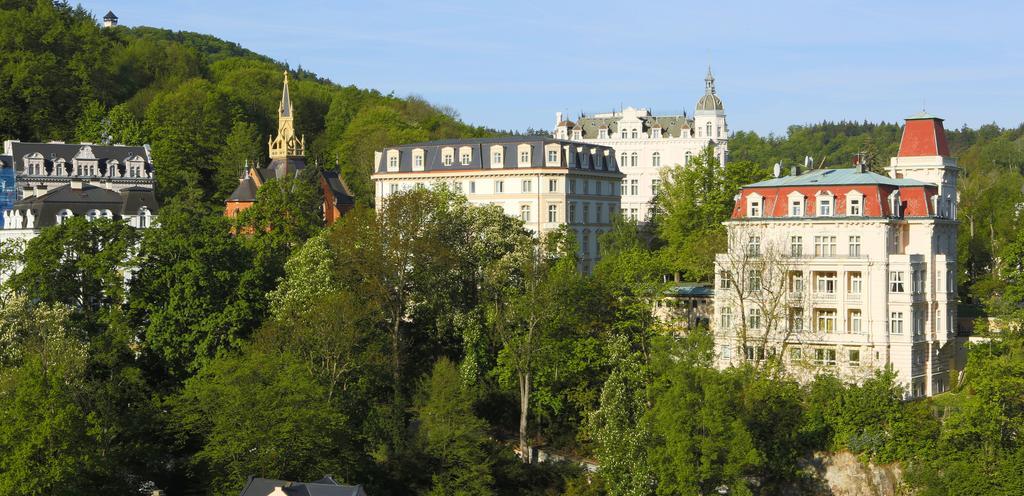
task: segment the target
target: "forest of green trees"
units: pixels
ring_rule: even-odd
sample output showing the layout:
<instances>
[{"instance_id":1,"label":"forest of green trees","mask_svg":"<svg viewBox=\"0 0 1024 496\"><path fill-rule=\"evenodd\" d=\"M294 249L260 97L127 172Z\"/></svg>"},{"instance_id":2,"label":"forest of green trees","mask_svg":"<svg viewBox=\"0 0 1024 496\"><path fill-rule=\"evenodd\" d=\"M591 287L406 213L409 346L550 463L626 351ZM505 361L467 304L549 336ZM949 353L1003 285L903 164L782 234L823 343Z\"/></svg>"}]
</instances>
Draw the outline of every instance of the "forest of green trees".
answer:
<instances>
[{"instance_id":1,"label":"forest of green trees","mask_svg":"<svg viewBox=\"0 0 1024 496\"><path fill-rule=\"evenodd\" d=\"M691 280L708 280L737 186L766 177L773 163L800 164L808 154L827 166L845 166L859 152L878 168L897 150L898 124L830 123L791 127L784 137L738 132L730 140L731 161L723 167L706 153L689 168L667 167L652 229L644 233L621 217L600 241L602 259L591 276L576 272L575 241L568 230L539 239L497 207L474 206L447 188L410 190L374 207L369 175L373 150L405 141L495 134L460 122L455 112L425 102L332 83L301 69L293 71L292 96L311 167L338 168L357 195L358 206L329 228L322 225L313 175L267 182L256 205L234 220L220 214L244 162L266 160L266 137L274 129L283 65L211 36L146 28L100 29L89 13L61 2L13 0L0 3L0 134L6 139L151 143L160 199L159 228L138 231L118 221L75 219L45 230L23 247L0 245L0 272L11 276L0 288L0 495L144 494L157 486L169 495L238 494L247 476L312 481L330 473L343 482L364 485L369 495L535 495L819 494L821 482L806 462L815 451L850 451L864 461L901 464L908 487L923 495L1024 495L1024 230L1018 229L1024 179L1024 128L950 129L947 138L961 165L960 298L978 313L1006 324L991 336L982 318L976 331L990 340L970 349L967 370L948 393L911 403L885 370L859 386L825 375L804 386L788 379L780 362L718 371L711 364L711 337L701 328L679 338L651 313L666 287L661 275L678 271ZM600 465L592 475L573 463L522 463L513 450L536 445Z\"/></svg>"}]
</instances>

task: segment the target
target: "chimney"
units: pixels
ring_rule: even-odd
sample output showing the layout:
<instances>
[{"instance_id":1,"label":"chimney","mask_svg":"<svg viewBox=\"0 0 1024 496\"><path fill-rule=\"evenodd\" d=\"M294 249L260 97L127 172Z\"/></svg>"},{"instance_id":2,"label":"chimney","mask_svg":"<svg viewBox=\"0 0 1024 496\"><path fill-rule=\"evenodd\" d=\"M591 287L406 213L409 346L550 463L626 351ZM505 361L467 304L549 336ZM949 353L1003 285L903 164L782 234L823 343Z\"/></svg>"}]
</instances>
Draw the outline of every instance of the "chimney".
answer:
<instances>
[{"instance_id":1,"label":"chimney","mask_svg":"<svg viewBox=\"0 0 1024 496\"><path fill-rule=\"evenodd\" d=\"M81 179L77 178L73 178L70 183L71 189L76 190L82 190L84 185L84 183Z\"/></svg>"},{"instance_id":2,"label":"chimney","mask_svg":"<svg viewBox=\"0 0 1024 496\"><path fill-rule=\"evenodd\" d=\"M793 165L791 168L791 176L798 176L802 173L801 168L799 165Z\"/></svg>"}]
</instances>

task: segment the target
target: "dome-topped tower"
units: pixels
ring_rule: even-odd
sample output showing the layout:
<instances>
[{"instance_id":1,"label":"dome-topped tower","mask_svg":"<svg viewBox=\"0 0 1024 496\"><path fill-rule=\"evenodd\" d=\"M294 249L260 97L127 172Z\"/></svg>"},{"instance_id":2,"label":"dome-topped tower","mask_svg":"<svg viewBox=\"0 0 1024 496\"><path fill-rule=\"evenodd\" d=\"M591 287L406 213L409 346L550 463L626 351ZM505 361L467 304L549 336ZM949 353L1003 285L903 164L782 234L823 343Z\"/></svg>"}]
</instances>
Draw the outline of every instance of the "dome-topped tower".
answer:
<instances>
[{"instance_id":1,"label":"dome-topped tower","mask_svg":"<svg viewBox=\"0 0 1024 496\"><path fill-rule=\"evenodd\" d=\"M709 66L705 81L705 94L697 101L694 123L694 137L704 138L716 141L727 139L727 130L723 103L720 97L716 94L715 79Z\"/></svg>"},{"instance_id":2,"label":"dome-topped tower","mask_svg":"<svg viewBox=\"0 0 1024 496\"><path fill-rule=\"evenodd\" d=\"M709 65L705 81L705 93L698 101L696 107L696 112L724 112L724 106L721 99L717 96L714 83L715 79L711 71L711 67Z\"/></svg>"}]
</instances>

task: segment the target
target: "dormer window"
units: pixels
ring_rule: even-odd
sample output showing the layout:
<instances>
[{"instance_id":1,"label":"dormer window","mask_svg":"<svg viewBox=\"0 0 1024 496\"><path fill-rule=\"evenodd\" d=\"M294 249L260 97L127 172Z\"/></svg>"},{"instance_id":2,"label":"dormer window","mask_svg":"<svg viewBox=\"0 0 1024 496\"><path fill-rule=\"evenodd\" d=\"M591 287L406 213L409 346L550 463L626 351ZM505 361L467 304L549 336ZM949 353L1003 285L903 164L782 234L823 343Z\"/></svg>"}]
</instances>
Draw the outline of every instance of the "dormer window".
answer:
<instances>
[{"instance_id":1,"label":"dormer window","mask_svg":"<svg viewBox=\"0 0 1024 496\"><path fill-rule=\"evenodd\" d=\"M661 128L657 127L652 129L652 138L661 138Z\"/></svg>"},{"instance_id":2,"label":"dormer window","mask_svg":"<svg viewBox=\"0 0 1024 496\"><path fill-rule=\"evenodd\" d=\"M549 163L558 161L558 152L554 150L549 150L547 156L547 160Z\"/></svg>"},{"instance_id":3,"label":"dormer window","mask_svg":"<svg viewBox=\"0 0 1024 496\"><path fill-rule=\"evenodd\" d=\"M605 128L600 128L598 134L598 138L601 139L607 139L608 137L608 130Z\"/></svg>"},{"instance_id":4,"label":"dormer window","mask_svg":"<svg viewBox=\"0 0 1024 496\"><path fill-rule=\"evenodd\" d=\"M67 209L63 209L57 213L56 218L56 223L59 225L74 216L71 210Z\"/></svg>"},{"instance_id":5,"label":"dormer window","mask_svg":"<svg viewBox=\"0 0 1024 496\"><path fill-rule=\"evenodd\" d=\"M763 207L761 195L754 193L749 195L747 199L747 216L750 217L757 218L762 217L762 211Z\"/></svg>"},{"instance_id":6,"label":"dormer window","mask_svg":"<svg viewBox=\"0 0 1024 496\"><path fill-rule=\"evenodd\" d=\"M463 165L469 165L471 155L468 153L462 153L460 157L460 164Z\"/></svg>"},{"instance_id":7,"label":"dormer window","mask_svg":"<svg viewBox=\"0 0 1024 496\"><path fill-rule=\"evenodd\" d=\"M459 161L461 165L469 165L472 157L472 148L468 146L462 146L459 151Z\"/></svg>"},{"instance_id":8,"label":"dormer window","mask_svg":"<svg viewBox=\"0 0 1024 496\"><path fill-rule=\"evenodd\" d=\"M816 215L820 217L829 217L834 215L834 197L829 193L819 193L816 198L817 210Z\"/></svg>"},{"instance_id":9,"label":"dormer window","mask_svg":"<svg viewBox=\"0 0 1024 496\"><path fill-rule=\"evenodd\" d=\"M454 158L455 152L453 148L443 148L442 151L442 164L445 166L451 166L454 162Z\"/></svg>"},{"instance_id":10,"label":"dormer window","mask_svg":"<svg viewBox=\"0 0 1024 496\"><path fill-rule=\"evenodd\" d=\"M805 214L805 207L804 196L795 192L789 196L789 217L803 217Z\"/></svg>"},{"instance_id":11,"label":"dormer window","mask_svg":"<svg viewBox=\"0 0 1024 496\"><path fill-rule=\"evenodd\" d=\"M399 169L399 162L400 154L399 150L392 149L387 151L387 172L397 172Z\"/></svg>"},{"instance_id":12,"label":"dormer window","mask_svg":"<svg viewBox=\"0 0 1024 496\"><path fill-rule=\"evenodd\" d=\"M582 138L582 134L581 130L575 129L574 129L572 133L572 139L575 140L581 140Z\"/></svg>"},{"instance_id":13,"label":"dormer window","mask_svg":"<svg viewBox=\"0 0 1024 496\"><path fill-rule=\"evenodd\" d=\"M527 167L531 165L531 146L527 144L523 144L518 147L519 158L518 165L521 167Z\"/></svg>"},{"instance_id":14,"label":"dormer window","mask_svg":"<svg viewBox=\"0 0 1024 496\"><path fill-rule=\"evenodd\" d=\"M862 198L850 198L848 201L848 215L853 216L863 216L863 211Z\"/></svg>"}]
</instances>

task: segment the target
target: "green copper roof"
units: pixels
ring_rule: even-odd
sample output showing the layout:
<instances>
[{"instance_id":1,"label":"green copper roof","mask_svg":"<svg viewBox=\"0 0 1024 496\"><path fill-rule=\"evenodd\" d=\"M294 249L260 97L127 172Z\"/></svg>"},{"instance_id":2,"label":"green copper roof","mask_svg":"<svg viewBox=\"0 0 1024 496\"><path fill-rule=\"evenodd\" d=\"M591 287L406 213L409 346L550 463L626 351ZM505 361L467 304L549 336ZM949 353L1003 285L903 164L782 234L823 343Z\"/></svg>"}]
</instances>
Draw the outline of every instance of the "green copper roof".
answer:
<instances>
[{"instance_id":1,"label":"green copper roof","mask_svg":"<svg viewBox=\"0 0 1024 496\"><path fill-rule=\"evenodd\" d=\"M822 169L812 170L796 176L783 176L743 186L749 188L795 186L881 185L898 186L921 186L931 184L911 179L898 179L868 171L861 172L856 168L846 168L842 169Z\"/></svg>"},{"instance_id":2,"label":"green copper roof","mask_svg":"<svg viewBox=\"0 0 1024 496\"><path fill-rule=\"evenodd\" d=\"M923 110L910 116L905 119L908 120L920 120L933 119L944 120L927 112Z\"/></svg>"}]
</instances>

